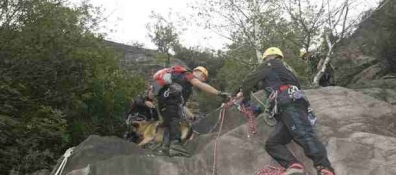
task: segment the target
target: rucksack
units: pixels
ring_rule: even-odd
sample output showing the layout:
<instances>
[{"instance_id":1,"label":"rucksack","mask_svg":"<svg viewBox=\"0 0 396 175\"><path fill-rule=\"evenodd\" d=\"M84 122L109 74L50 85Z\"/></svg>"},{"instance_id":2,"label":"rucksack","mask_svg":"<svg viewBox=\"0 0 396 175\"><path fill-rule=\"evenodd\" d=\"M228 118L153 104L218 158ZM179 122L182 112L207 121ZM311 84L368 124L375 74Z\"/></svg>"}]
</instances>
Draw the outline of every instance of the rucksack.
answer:
<instances>
[{"instance_id":1,"label":"rucksack","mask_svg":"<svg viewBox=\"0 0 396 175\"><path fill-rule=\"evenodd\" d=\"M157 95L162 88L167 85L172 84L173 76L174 73L179 73L181 74L189 71L188 69L182 66L176 65L178 66L173 66L169 68L165 68L158 71L153 75L153 81L152 85L154 94Z\"/></svg>"}]
</instances>

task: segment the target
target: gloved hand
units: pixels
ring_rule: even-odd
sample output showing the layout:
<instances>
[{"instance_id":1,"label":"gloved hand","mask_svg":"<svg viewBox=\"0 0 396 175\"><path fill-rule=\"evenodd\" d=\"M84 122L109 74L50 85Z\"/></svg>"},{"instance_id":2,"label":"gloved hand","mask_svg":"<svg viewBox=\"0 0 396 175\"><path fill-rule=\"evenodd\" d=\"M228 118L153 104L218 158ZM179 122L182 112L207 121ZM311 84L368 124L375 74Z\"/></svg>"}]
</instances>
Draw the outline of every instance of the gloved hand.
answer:
<instances>
[{"instance_id":1,"label":"gloved hand","mask_svg":"<svg viewBox=\"0 0 396 175\"><path fill-rule=\"evenodd\" d=\"M261 106L252 106L252 111L255 112L253 113L257 115L263 112L261 108L259 107Z\"/></svg>"},{"instance_id":2,"label":"gloved hand","mask_svg":"<svg viewBox=\"0 0 396 175\"><path fill-rule=\"evenodd\" d=\"M155 106L153 102L149 101L145 101L145 105L150 108L155 108Z\"/></svg>"},{"instance_id":3,"label":"gloved hand","mask_svg":"<svg viewBox=\"0 0 396 175\"><path fill-rule=\"evenodd\" d=\"M249 99L244 99L241 103L241 105L244 105L246 107L250 107L252 105L252 101Z\"/></svg>"},{"instance_id":4,"label":"gloved hand","mask_svg":"<svg viewBox=\"0 0 396 175\"><path fill-rule=\"evenodd\" d=\"M231 94L226 92L218 91L218 94L217 95L227 100L227 102L230 98L231 100Z\"/></svg>"}]
</instances>

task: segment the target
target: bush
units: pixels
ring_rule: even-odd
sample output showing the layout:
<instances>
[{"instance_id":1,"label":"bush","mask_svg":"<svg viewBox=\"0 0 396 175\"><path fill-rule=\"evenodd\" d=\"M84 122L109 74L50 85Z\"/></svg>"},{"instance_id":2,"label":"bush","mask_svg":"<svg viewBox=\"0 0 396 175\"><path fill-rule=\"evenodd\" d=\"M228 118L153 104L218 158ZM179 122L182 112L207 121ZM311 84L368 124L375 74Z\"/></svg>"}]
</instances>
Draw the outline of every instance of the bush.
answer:
<instances>
[{"instance_id":1,"label":"bush","mask_svg":"<svg viewBox=\"0 0 396 175\"><path fill-rule=\"evenodd\" d=\"M90 5L84 4L75 8L66 7L63 0L35 0L33 1L1 1L2 11L1 16L4 21L0 27L0 90L0 139L0 174L9 174L11 171L18 174L27 174L43 168L49 168L67 147L78 144L90 134L113 135L121 135L123 124L124 113L130 98L141 92L144 87L143 78L120 69L119 64L119 54L104 45L100 35L91 32L97 25L97 20L92 13L93 9Z\"/></svg>"}]
</instances>

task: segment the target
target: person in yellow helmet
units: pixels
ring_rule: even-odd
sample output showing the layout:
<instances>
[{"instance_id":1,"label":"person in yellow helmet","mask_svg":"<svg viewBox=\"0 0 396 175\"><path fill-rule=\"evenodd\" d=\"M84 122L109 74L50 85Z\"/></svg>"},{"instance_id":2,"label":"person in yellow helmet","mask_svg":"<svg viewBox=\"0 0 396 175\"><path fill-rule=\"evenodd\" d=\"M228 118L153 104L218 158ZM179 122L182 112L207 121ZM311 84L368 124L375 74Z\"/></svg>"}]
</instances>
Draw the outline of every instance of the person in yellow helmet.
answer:
<instances>
[{"instance_id":1,"label":"person in yellow helmet","mask_svg":"<svg viewBox=\"0 0 396 175\"><path fill-rule=\"evenodd\" d=\"M237 94L244 97L244 104L251 104L250 99L250 94L254 89L259 90L265 90L269 96L270 106L268 110L260 110L267 111L278 121L273 132L266 142L265 147L266 151L282 166L287 169L283 175L301 175L305 174L304 167L288 149L286 145L293 140L304 149L305 154L312 159L319 175L334 175L334 171L328 158L326 150L324 146L316 136L313 129L313 125L308 118L309 110L308 112L309 103L303 92L299 81L293 72L286 67L282 60L284 56L281 50L276 47L271 47L264 51L263 57L264 61L257 68L244 79L240 93Z\"/></svg>"},{"instance_id":2,"label":"person in yellow helmet","mask_svg":"<svg viewBox=\"0 0 396 175\"><path fill-rule=\"evenodd\" d=\"M264 60L275 57L281 59L285 58L284 57L283 53L282 52L279 48L275 47L271 47L267 49L266 49L264 53L263 54L263 58Z\"/></svg>"},{"instance_id":3,"label":"person in yellow helmet","mask_svg":"<svg viewBox=\"0 0 396 175\"><path fill-rule=\"evenodd\" d=\"M195 68L191 71L182 66L173 66L173 67L160 70L154 74L153 79L154 79L153 86L156 86L153 89L158 105L158 110L164 121L162 126L165 127L164 139L162 145L155 152L156 155L181 156L190 157L191 153L182 146L181 141L180 121L183 120L183 109L188 99L192 92L192 88L196 87L208 93L220 96L227 99L231 94L220 91L209 85L203 82L208 81L209 74L206 68L199 66Z\"/></svg>"},{"instance_id":4,"label":"person in yellow helmet","mask_svg":"<svg viewBox=\"0 0 396 175\"><path fill-rule=\"evenodd\" d=\"M299 55L301 59L306 60L307 60L308 57L307 56L308 52L304 49L301 49L303 50L300 50L300 55Z\"/></svg>"},{"instance_id":5,"label":"person in yellow helmet","mask_svg":"<svg viewBox=\"0 0 396 175\"><path fill-rule=\"evenodd\" d=\"M302 49L300 52L300 58L306 61L308 65L307 73L312 76L311 80L313 80L313 78L320 70L321 69L324 62L324 58L318 54L316 54L312 51L306 51L306 49ZM334 74L334 70L331 65L331 64L327 63L325 71L322 76L319 80L319 85L323 87L329 86L333 86L335 85Z\"/></svg>"}]
</instances>

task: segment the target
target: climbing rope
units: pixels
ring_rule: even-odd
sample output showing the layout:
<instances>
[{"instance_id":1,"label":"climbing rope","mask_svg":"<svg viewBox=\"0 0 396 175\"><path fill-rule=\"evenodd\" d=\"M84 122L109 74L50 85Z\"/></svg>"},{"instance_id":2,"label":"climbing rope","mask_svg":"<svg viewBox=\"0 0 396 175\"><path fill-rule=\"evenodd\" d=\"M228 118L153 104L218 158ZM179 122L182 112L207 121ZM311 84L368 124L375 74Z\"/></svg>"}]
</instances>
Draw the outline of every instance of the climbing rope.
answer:
<instances>
[{"instance_id":1,"label":"climbing rope","mask_svg":"<svg viewBox=\"0 0 396 175\"><path fill-rule=\"evenodd\" d=\"M254 175L281 175L285 170L283 168L269 165L270 166L266 166L258 170Z\"/></svg>"},{"instance_id":2,"label":"climbing rope","mask_svg":"<svg viewBox=\"0 0 396 175\"><path fill-rule=\"evenodd\" d=\"M61 175L64 169L64 168L66 165L68 158L70 157L74 150L74 147L70 148L65 152L63 156L64 158L62 162L58 168L54 175Z\"/></svg>"},{"instance_id":3,"label":"climbing rope","mask_svg":"<svg viewBox=\"0 0 396 175\"><path fill-rule=\"evenodd\" d=\"M253 134L257 134L257 124L255 118L255 116L251 110L247 108L243 105L242 104L241 111L247 119L248 120L248 124L249 124L248 128L250 128L250 132L248 129L247 133L248 137L250 137L250 133Z\"/></svg>"},{"instance_id":4,"label":"climbing rope","mask_svg":"<svg viewBox=\"0 0 396 175\"><path fill-rule=\"evenodd\" d=\"M224 102L221 107L221 111L220 112L219 117L221 121L220 122L220 127L215 141L214 148L213 156L213 160L212 175L216 175L217 169L216 170L217 166L217 146L218 140L220 136L222 129L224 121L225 113L226 109L226 105Z\"/></svg>"},{"instance_id":5,"label":"climbing rope","mask_svg":"<svg viewBox=\"0 0 396 175\"><path fill-rule=\"evenodd\" d=\"M234 103L239 99L231 99L227 102L222 104L220 108L219 118L219 122L218 122L220 125L219 130L217 134L214 146L213 156L213 160L212 175L216 175L217 169L217 153L218 141L221 134L223 125L224 123L225 113L227 109L236 104Z\"/></svg>"},{"instance_id":6,"label":"climbing rope","mask_svg":"<svg viewBox=\"0 0 396 175\"><path fill-rule=\"evenodd\" d=\"M274 161L272 158L271 161L269 164L270 165L265 165L265 166L257 170L254 174L255 175L283 175L281 174L285 172L285 169L283 167L275 166L273 165Z\"/></svg>"},{"instance_id":7,"label":"climbing rope","mask_svg":"<svg viewBox=\"0 0 396 175\"><path fill-rule=\"evenodd\" d=\"M215 109L211 112L206 114L202 117L199 117L190 123L193 125L193 124L201 122L202 120L209 117L220 109L221 111L222 106L219 107ZM219 124L221 119L220 116L220 114L215 124L210 128L208 133L212 133L217 127ZM204 134L202 133L201 133L195 130L193 130L194 133L199 134Z\"/></svg>"}]
</instances>

